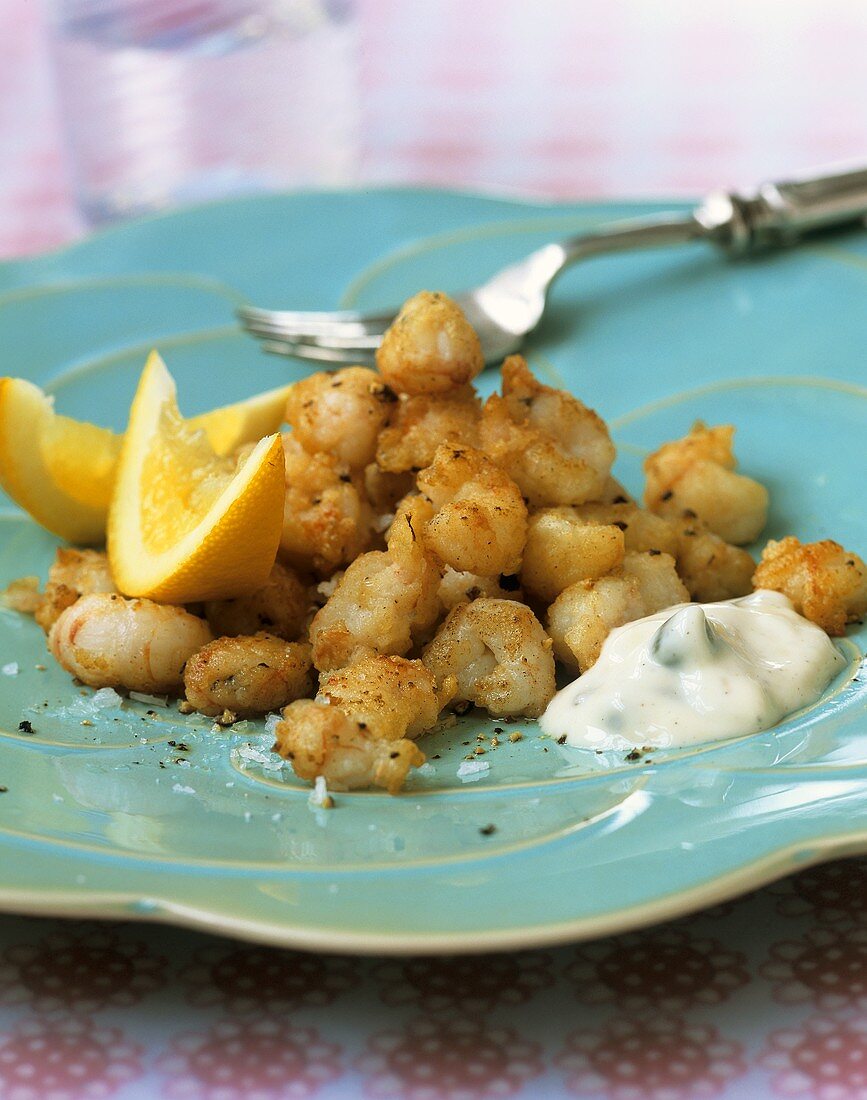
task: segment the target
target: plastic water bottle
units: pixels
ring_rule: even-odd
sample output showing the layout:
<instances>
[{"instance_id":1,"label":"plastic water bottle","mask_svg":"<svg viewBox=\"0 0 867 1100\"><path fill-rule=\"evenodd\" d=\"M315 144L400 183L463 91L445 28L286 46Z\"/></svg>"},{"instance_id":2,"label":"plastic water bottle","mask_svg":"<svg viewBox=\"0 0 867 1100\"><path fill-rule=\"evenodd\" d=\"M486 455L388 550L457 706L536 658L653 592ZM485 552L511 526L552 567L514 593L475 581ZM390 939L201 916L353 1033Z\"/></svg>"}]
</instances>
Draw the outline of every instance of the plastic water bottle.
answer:
<instances>
[{"instance_id":1,"label":"plastic water bottle","mask_svg":"<svg viewBox=\"0 0 867 1100\"><path fill-rule=\"evenodd\" d=\"M54 0L52 13L59 106L67 134L70 165L82 212L93 223L236 193L300 186L344 184L353 181L358 159L357 27L352 0Z\"/></svg>"}]
</instances>

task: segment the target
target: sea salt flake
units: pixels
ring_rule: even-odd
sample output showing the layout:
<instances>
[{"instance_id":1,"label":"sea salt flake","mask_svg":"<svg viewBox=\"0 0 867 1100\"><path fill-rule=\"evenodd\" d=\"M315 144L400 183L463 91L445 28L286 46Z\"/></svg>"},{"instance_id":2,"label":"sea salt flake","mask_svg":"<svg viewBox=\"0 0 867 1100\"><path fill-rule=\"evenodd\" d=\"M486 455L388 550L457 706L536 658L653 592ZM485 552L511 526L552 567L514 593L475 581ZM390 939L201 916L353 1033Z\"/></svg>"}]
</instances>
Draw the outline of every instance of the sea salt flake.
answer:
<instances>
[{"instance_id":1,"label":"sea salt flake","mask_svg":"<svg viewBox=\"0 0 867 1100\"><path fill-rule=\"evenodd\" d=\"M460 764L457 770L457 776L464 782L474 782L480 780L490 769L490 764L485 761L472 760L474 761L465 761Z\"/></svg>"},{"instance_id":2,"label":"sea salt flake","mask_svg":"<svg viewBox=\"0 0 867 1100\"><path fill-rule=\"evenodd\" d=\"M314 787L309 796L308 801L311 808L322 808L330 798L325 777L320 775L316 777Z\"/></svg>"},{"instance_id":3,"label":"sea salt flake","mask_svg":"<svg viewBox=\"0 0 867 1100\"><path fill-rule=\"evenodd\" d=\"M91 706L97 709L122 706L123 699L115 689L107 687L97 690L89 700Z\"/></svg>"},{"instance_id":4,"label":"sea salt flake","mask_svg":"<svg viewBox=\"0 0 867 1100\"><path fill-rule=\"evenodd\" d=\"M164 708L168 708L168 700L166 696L156 696L145 693L130 691L128 696L132 699L152 706L156 706Z\"/></svg>"},{"instance_id":5,"label":"sea salt flake","mask_svg":"<svg viewBox=\"0 0 867 1100\"><path fill-rule=\"evenodd\" d=\"M239 746L233 751L235 758L246 764L258 764L264 772L274 773L280 772L284 767L286 762L278 756L271 752L271 738L266 738L258 744L247 742Z\"/></svg>"},{"instance_id":6,"label":"sea salt flake","mask_svg":"<svg viewBox=\"0 0 867 1100\"><path fill-rule=\"evenodd\" d=\"M258 748L251 743L247 742L239 746L236 751L239 758L246 762L265 764L269 762L269 754Z\"/></svg>"},{"instance_id":7,"label":"sea salt flake","mask_svg":"<svg viewBox=\"0 0 867 1100\"><path fill-rule=\"evenodd\" d=\"M436 768L431 763L427 762L417 768L417 772L419 775L432 776L436 774Z\"/></svg>"},{"instance_id":8,"label":"sea salt flake","mask_svg":"<svg viewBox=\"0 0 867 1100\"><path fill-rule=\"evenodd\" d=\"M176 793L190 794L194 794L195 792L194 788L187 786L185 786L179 783L175 783L172 787L172 791Z\"/></svg>"},{"instance_id":9,"label":"sea salt flake","mask_svg":"<svg viewBox=\"0 0 867 1100\"><path fill-rule=\"evenodd\" d=\"M6 676L16 676L19 672L19 666L18 662L11 662L2 666L2 674Z\"/></svg>"}]
</instances>

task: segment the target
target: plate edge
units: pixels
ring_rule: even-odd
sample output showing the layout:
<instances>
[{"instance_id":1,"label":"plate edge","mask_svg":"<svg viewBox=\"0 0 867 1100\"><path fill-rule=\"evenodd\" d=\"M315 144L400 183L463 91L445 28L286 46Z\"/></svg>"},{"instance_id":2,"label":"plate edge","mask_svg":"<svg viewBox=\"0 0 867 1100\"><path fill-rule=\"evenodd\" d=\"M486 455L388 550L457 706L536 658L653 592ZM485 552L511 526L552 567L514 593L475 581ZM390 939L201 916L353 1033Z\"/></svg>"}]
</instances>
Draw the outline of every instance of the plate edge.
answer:
<instances>
[{"instance_id":1,"label":"plate edge","mask_svg":"<svg viewBox=\"0 0 867 1100\"><path fill-rule=\"evenodd\" d=\"M867 854L867 829L828 838L818 837L775 850L750 863L684 891L667 894L651 901L590 918L489 932L428 933L360 933L335 930L310 930L224 915L166 898L112 892L67 894L47 892L34 896L33 892L0 887L0 910L3 914L75 919L139 921L167 925L284 949L375 956L448 955L548 948L626 933L691 915L711 906L740 897L794 873L825 862Z\"/></svg>"}]
</instances>

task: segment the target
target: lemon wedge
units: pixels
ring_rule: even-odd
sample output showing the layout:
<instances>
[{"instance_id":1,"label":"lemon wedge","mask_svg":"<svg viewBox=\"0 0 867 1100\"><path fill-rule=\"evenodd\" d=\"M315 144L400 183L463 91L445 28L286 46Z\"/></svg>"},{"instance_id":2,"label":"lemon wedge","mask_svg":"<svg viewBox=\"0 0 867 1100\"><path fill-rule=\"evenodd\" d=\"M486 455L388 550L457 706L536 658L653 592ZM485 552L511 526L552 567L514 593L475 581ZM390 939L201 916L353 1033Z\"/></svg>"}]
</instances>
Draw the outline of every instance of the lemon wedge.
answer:
<instances>
[{"instance_id":1,"label":"lemon wedge","mask_svg":"<svg viewBox=\"0 0 867 1100\"><path fill-rule=\"evenodd\" d=\"M158 353L153 352L148 359L131 408L129 424L123 441L109 514L107 543L111 570L119 588L124 594L175 603L234 597L251 593L265 583L274 561L280 539L285 488L282 443L277 433L261 439L237 468L233 459L219 456L202 433L181 418L177 406L175 384Z\"/></svg>"},{"instance_id":2,"label":"lemon wedge","mask_svg":"<svg viewBox=\"0 0 867 1100\"><path fill-rule=\"evenodd\" d=\"M223 406L187 420L190 427L204 432L211 446L218 455L229 455L241 445L257 441L278 431L283 422L291 384L253 396L231 405Z\"/></svg>"},{"instance_id":3,"label":"lemon wedge","mask_svg":"<svg viewBox=\"0 0 867 1100\"><path fill-rule=\"evenodd\" d=\"M74 544L102 544L105 539L106 522L123 436L101 427L54 413L53 399L33 383L20 378L0 377L0 486L44 528ZM276 432L282 423L290 386L286 385L195 417L187 422L191 428L201 430L217 454L226 456L242 445Z\"/></svg>"},{"instance_id":4,"label":"lemon wedge","mask_svg":"<svg viewBox=\"0 0 867 1100\"><path fill-rule=\"evenodd\" d=\"M0 483L5 491L43 527L69 541L84 544L101 542L104 538L106 518L122 438L104 429L57 415L53 409L53 400L34 384L20 378L1 378L0 383Z\"/></svg>"}]
</instances>

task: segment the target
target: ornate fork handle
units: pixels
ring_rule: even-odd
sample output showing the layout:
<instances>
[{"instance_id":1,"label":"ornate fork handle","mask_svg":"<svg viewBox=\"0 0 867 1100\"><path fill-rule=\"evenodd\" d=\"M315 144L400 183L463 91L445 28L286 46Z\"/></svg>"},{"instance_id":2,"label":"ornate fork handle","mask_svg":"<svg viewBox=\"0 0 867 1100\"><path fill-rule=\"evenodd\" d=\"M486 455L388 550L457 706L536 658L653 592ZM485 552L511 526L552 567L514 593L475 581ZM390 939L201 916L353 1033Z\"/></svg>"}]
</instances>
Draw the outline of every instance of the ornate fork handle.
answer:
<instances>
[{"instance_id":1,"label":"ornate fork handle","mask_svg":"<svg viewBox=\"0 0 867 1100\"><path fill-rule=\"evenodd\" d=\"M545 247L536 253L540 269L548 268L552 279L572 263L597 255L680 244L696 240L708 240L732 256L743 256L795 243L810 231L864 220L867 215L867 169L858 169L762 184L752 192L713 192L692 212L680 215L657 215L615 222L596 231L585 233Z\"/></svg>"},{"instance_id":2,"label":"ornate fork handle","mask_svg":"<svg viewBox=\"0 0 867 1100\"><path fill-rule=\"evenodd\" d=\"M793 243L812 231L867 219L867 170L864 166L765 183L751 192L713 192L693 210L618 221L541 248L492 275L485 283L455 296L480 336L487 361L493 362L516 350L543 317L548 289L561 272L578 261L598 255L706 241L732 256L746 256ZM370 359L396 311L313 313L245 308L238 312L245 327L262 340L265 350L330 362L356 362Z\"/></svg>"}]
</instances>

